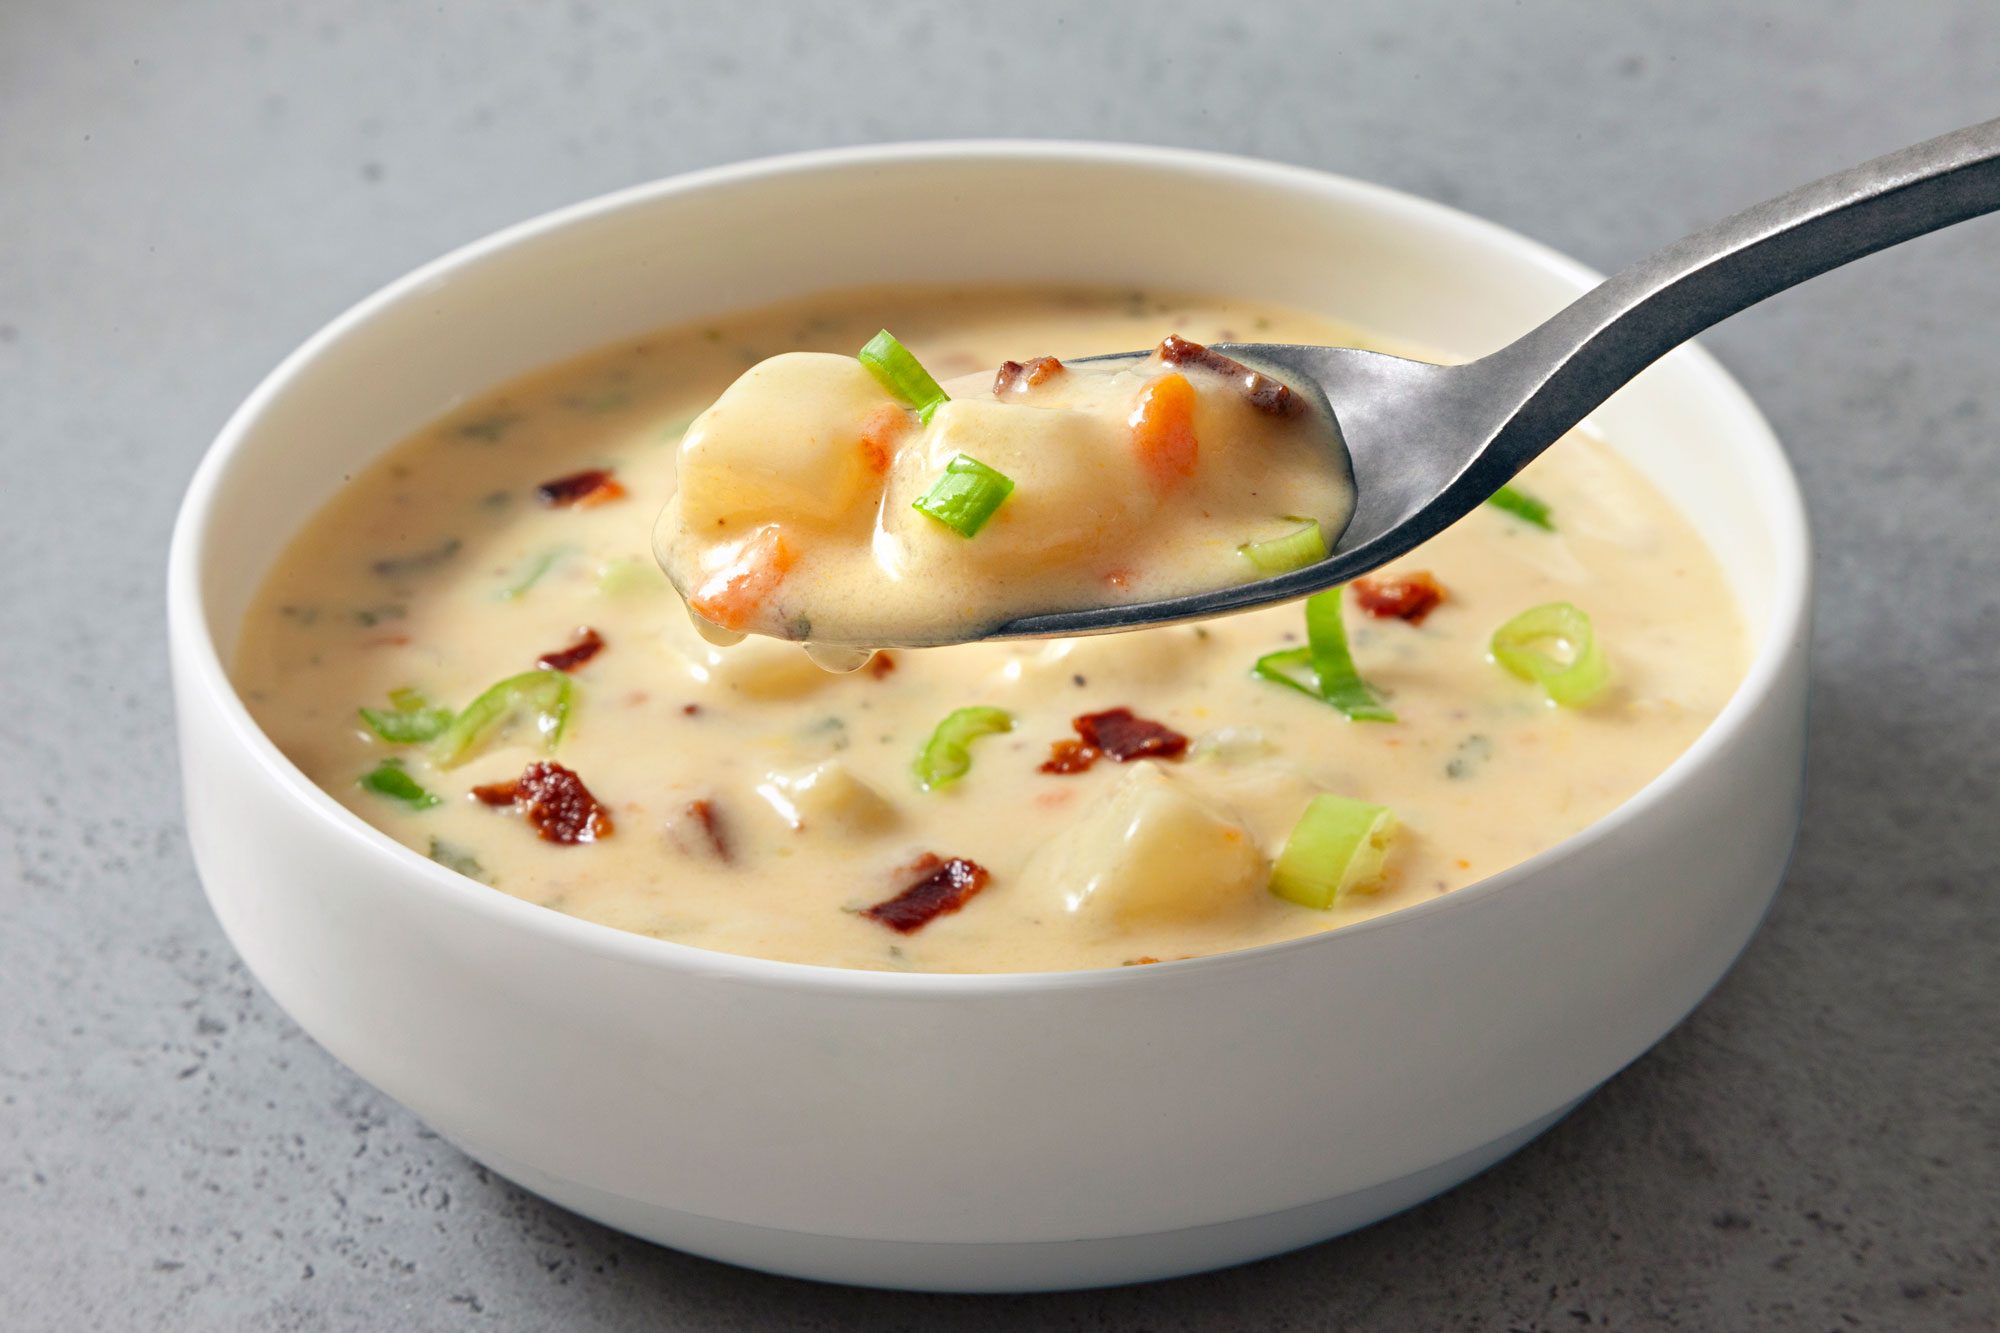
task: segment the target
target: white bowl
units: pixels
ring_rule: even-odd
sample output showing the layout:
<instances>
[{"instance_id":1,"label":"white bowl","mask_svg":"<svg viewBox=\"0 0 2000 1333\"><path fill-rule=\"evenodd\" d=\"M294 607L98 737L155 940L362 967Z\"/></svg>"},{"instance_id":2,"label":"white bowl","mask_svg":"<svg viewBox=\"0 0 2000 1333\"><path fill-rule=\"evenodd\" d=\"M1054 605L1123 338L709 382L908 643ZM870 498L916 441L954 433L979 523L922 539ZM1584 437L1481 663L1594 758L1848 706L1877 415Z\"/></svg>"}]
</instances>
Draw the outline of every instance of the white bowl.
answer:
<instances>
[{"instance_id":1,"label":"white bowl","mask_svg":"<svg viewBox=\"0 0 2000 1333\"><path fill-rule=\"evenodd\" d=\"M497 381L624 335L831 286L908 279L1079 280L1210 291L1310 306L1415 344L1475 355L1512 338L1595 282L1594 274L1517 235L1437 205L1364 183L1256 161L1124 146L973 142L816 153L677 177L553 213L467 247L398 281L333 322L276 369L229 422L197 472L178 522L169 575L171 639L190 839L211 904L233 944L276 1001L334 1055L484 1163L562 1205L640 1236L736 1263L810 1277L905 1288L1039 1290L1161 1277L1271 1254L1374 1221L1477 1173L1539 1132L1664 1034L1713 986L1750 936L1782 875L1801 801L1809 558L1801 497L1772 433L1735 383L1701 350L1676 350L1596 414L1611 440L1689 515L1729 568L1756 646L1746 679L1715 723L1658 780L1583 834L1478 885L1335 933L1192 961L1084 973L974 976L880 974L767 962L641 938L535 907L452 874L370 828L310 783L253 724L222 667L254 588L288 538L353 470L424 422Z\"/></svg>"}]
</instances>

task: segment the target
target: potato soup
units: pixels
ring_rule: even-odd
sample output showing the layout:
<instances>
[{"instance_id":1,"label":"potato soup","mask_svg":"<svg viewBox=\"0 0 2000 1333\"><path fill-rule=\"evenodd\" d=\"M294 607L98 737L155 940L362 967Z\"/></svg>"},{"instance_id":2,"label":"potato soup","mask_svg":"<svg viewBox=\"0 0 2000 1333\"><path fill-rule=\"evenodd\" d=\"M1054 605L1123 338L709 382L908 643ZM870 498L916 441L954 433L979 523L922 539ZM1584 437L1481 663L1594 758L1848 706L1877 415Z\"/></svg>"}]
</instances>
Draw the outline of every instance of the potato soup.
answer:
<instances>
[{"instance_id":1,"label":"potato soup","mask_svg":"<svg viewBox=\"0 0 2000 1333\"><path fill-rule=\"evenodd\" d=\"M503 385L398 444L349 481L277 561L246 620L233 675L256 720L309 778L386 835L497 892L639 934L739 954L844 967L961 972L1071 969L1155 962L1263 944L1334 928L1448 893L1536 854L1601 818L1661 772L1713 719L1742 676L1748 645L1724 573L1682 517L1599 439L1573 431L1499 497L1407 557L1340 592L1205 623L1096 638L883 651L848 675L821 671L793 644L756 636L729 648L708 643L652 555L654 523L676 492L677 455L691 423L752 367L778 354L822 353L816 371L863 386L841 366L885 327L940 381L990 384L1008 359L1085 356L1183 340L1370 344L1366 335L1310 314L1226 300L1121 291L1010 286L855 290L654 334ZM1297 532L1276 523L1222 552L1232 559L1290 559ZM1308 485L1302 507L1338 530L1346 497Z\"/></svg>"}]
</instances>

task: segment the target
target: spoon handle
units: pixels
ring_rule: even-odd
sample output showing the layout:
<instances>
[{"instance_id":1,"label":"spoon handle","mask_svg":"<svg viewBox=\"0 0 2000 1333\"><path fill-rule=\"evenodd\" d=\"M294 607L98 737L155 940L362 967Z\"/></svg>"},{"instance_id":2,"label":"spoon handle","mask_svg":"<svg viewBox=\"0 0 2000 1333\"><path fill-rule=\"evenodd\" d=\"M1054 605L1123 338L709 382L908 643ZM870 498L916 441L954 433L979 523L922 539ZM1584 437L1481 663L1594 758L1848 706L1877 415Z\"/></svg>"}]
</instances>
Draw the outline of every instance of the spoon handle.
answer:
<instances>
[{"instance_id":1,"label":"spoon handle","mask_svg":"<svg viewBox=\"0 0 2000 1333\"><path fill-rule=\"evenodd\" d=\"M1712 324L1807 279L1882 249L2000 208L2000 118L1961 129L1877 158L1758 204L1664 248L1610 278L1521 339L1466 367L1465 401L1499 402L1510 418L1494 435L1485 455L1512 474L1653 361Z\"/></svg>"}]
</instances>

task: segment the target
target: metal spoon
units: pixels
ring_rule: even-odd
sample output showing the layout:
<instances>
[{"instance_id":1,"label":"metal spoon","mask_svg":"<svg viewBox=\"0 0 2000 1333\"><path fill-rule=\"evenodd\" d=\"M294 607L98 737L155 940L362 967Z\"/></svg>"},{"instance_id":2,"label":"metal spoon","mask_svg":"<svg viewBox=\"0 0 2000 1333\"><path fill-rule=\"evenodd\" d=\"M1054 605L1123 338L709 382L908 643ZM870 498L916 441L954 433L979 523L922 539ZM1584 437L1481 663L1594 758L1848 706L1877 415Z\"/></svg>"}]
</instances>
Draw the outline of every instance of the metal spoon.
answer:
<instances>
[{"instance_id":1,"label":"metal spoon","mask_svg":"<svg viewBox=\"0 0 2000 1333\"><path fill-rule=\"evenodd\" d=\"M1413 548L1468 513L1642 369L1701 330L1797 283L1895 244L2000 208L2000 118L1893 152L1767 201L1668 246L1611 278L1514 343L1467 365L1444 366L1345 348L1260 344L1222 345L1217 349L1295 384L1322 389L1350 456L1356 488L1356 511L1327 558L1312 566L1254 582L1162 600L1021 617L978 637L1007 638L1097 634L1210 617L1301 597L1345 582Z\"/></svg>"}]
</instances>

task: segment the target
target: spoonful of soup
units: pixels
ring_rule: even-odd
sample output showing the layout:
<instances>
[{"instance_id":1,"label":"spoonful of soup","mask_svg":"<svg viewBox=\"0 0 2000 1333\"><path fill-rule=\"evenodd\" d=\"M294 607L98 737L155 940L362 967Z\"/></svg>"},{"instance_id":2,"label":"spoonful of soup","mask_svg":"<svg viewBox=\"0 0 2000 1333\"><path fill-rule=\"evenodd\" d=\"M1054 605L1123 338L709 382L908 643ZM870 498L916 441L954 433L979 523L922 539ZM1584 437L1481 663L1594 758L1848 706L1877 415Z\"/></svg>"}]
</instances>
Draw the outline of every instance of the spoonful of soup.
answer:
<instances>
[{"instance_id":1,"label":"spoonful of soup","mask_svg":"<svg viewBox=\"0 0 2000 1333\"><path fill-rule=\"evenodd\" d=\"M886 331L852 357L795 352L755 365L689 428L681 447L679 487L656 528L655 552L705 632L724 640L752 632L805 641L823 666L859 666L873 647L1102 633L1215 616L1334 587L1401 555L1490 499L1533 517L1533 502L1506 489L1511 477L1650 363L1719 320L1820 273L1930 231L2000 208L2000 119L1894 152L1760 204L1660 250L1600 285L1515 342L1468 364L1446 366L1344 348L1247 344L1201 346L1170 335L1152 350L1066 360L1044 355L941 385Z\"/></svg>"}]
</instances>

